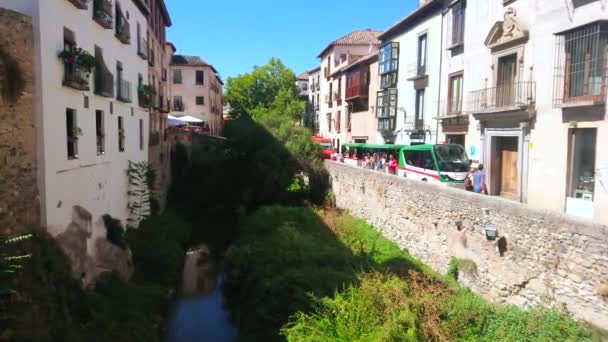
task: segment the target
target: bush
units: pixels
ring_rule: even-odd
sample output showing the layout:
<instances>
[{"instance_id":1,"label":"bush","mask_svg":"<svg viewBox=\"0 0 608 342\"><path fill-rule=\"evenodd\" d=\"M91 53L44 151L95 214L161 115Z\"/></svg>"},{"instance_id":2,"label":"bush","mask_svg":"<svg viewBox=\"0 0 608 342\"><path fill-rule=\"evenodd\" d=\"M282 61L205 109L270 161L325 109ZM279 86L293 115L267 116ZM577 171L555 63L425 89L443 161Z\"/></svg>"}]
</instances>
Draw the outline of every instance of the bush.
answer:
<instances>
[{"instance_id":1,"label":"bush","mask_svg":"<svg viewBox=\"0 0 608 342\"><path fill-rule=\"evenodd\" d=\"M125 231L120 221L105 213L102 217L106 230L106 239L111 243L123 249L127 249L127 244L125 238Z\"/></svg>"},{"instance_id":2,"label":"bush","mask_svg":"<svg viewBox=\"0 0 608 342\"><path fill-rule=\"evenodd\" d=\"M350 286L343 291L335 293L333 298L314 299L316 303L313 311L309 313L299 312L293 316L288 325L282 330L282 334L290 341L418 341L419 339L416 326L416 315L409 309L407 283L394 276L384 276L379 274L363 275L358 286Z\"/></svg>"},{"instance_id":3,"label":"bush","mask_svg":"<svg viewBox=\"0 0 608 342\"><path fill-rule=\"evenodd\" d=\"M128 243L132 250L135 267L135 276L136 280L145 282L159 284L166 286L175 286L180 279L186 247L190 241L191 231L190 225L171 213L166 213L161 216L151 217L142 222L138 229L129 229L127 235Z\"/></svg>"}]
</instances>

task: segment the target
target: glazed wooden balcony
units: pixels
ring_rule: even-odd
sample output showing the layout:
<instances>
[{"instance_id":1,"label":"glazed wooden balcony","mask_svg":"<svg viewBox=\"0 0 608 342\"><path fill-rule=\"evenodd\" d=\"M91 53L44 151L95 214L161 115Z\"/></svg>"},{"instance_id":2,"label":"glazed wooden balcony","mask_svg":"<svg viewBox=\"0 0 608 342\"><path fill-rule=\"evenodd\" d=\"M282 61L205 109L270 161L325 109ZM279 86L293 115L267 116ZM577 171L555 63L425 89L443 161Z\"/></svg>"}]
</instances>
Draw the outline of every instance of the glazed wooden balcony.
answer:
<instances>
[{"instance_id":1,"label":"glazed wooden balcony","mask_svg":"<svg viewBox=\"0 0 608 342\"><path fill-rule=\"evenodd\" d=\"M107 29L112 29L113 27L112 0L93 0L94 9L93 14L93 19L101 26Z\"/></svg>"}]
</instances>

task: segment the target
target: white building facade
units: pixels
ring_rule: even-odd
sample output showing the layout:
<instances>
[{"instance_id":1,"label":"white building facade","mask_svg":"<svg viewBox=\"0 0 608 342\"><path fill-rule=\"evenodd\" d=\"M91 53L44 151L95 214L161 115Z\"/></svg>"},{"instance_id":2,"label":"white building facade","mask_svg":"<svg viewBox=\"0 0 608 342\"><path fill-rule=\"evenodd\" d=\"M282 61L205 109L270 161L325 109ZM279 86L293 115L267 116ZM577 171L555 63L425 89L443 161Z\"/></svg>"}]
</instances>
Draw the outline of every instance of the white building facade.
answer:
<instances>
[{"instance_id":1,"label":"white building facade","mask_svg":"<svg viewBox=\"0 0 608 342\"><path fill-rule=\"evenodd\" d=\"M320 90L321 75L320 71L320 67L318 67L309 71L308 72L308 103L309 107L308 114L308 127L312 130L315 135L319 135L320 113L320 103L321 99Z\"/></svg>"},{"instance_id":2,"label":"white building facade","mask_svg":"<svg viewBox=\"0 0 608 342\"><path fill-rule=\"evenodd\" d=\"M377 138L378 142L409 145L414 143L435 143L437 139L437 123L435 115L439 90L441 59L441 3L437 1L421 1L420 6L412 13L388 29L379 38L383 41L379 53L379 91L377 95L377 111L379 134Z\"/></svg>"},{"instance_id":3,"label":"white building facade","mask_svg":"<svg viewBox=\"0 0 608 342\"><path fill-rule=\"evenodd\" d=\"M88 234L87 255L96 256L96 238L105 238L106 232L101 216L108 214L126 224L129 215L127 191L129 187L126 173L129 161L138 162L147 160L148 115L146 109L138 105L137 92L138 81L147 79L148 62L138 55L136 26L147 27L147 7L143 2L123 0L86 1L48 0L1 0L0 6L15 10L32 17L34 32L34 54L36 82L37 145L39 170L39 187L42 212L42 224L54 237L76 226ZM87 74L72 60L65 61L57 56L63 51L74 51L78 46L96 58L91 76Z\"/></svg>"},{"instance_id":4,"label":"white building facade","mask_svg":"<svg viewBox=\"0 0 608 342\"><path fill-rule=\"evenodd\" d=\"M444 3L441 86L436 117L441 120L439 142L463 143L471 159L485 165L489 194L527 203L533 207L558 211L600 223L608 224L608 152L604 151L607 139L606 100L608 49L608 9L603 1L503 1L459 0Z\"/></svg>"}]
</instances>

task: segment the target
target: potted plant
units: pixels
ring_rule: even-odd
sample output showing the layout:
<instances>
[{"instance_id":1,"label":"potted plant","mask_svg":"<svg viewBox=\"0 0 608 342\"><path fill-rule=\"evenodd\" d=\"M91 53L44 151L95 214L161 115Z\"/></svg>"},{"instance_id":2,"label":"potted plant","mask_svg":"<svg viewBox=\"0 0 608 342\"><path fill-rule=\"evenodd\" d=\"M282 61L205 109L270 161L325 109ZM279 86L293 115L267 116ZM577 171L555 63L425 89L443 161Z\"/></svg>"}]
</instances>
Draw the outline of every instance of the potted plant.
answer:
<instances>
[{"instance_id":1,"label":"potted plant","mask_svg":"<svg viewBox=\"0 0 608 342\"><path fill-rule=\"evenodd\" d=\"M59 57L67 64L77 65L83 69L89 74L96 65L96 61L95 57L85 50L76 46L71 49L66 49L59 53Z\"/></svg>"}]
</instances>

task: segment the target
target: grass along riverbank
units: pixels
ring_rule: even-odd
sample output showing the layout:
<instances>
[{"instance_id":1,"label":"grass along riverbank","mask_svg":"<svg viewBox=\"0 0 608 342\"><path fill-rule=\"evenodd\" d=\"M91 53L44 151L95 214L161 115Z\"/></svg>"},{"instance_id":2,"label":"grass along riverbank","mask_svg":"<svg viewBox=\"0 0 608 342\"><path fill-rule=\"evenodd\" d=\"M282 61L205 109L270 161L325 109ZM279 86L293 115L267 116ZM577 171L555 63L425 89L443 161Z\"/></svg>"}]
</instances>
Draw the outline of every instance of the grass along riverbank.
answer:
<instances>
[{"instance_id":1,"label":"grass along riverbank","mask_svg":"<svg viewBox=\"0 0 608 342\"><path fill-rule=\"evenodd\" d=\"M225 287L228 305L239 322L240 341L422 341L582 341L594 339L590 331L563 313L541 309L526 311L514 307L493 305L457 285L451 278L436 273L393 243L384 238L368 224L347 214L334 211L272 206L260 208L242 223L237 241L228 251L226 262L228 272Z\"/></svg>"}]
</instances>

